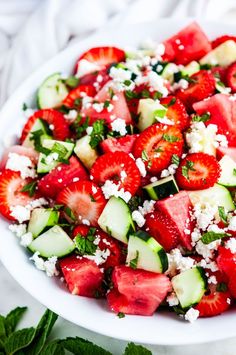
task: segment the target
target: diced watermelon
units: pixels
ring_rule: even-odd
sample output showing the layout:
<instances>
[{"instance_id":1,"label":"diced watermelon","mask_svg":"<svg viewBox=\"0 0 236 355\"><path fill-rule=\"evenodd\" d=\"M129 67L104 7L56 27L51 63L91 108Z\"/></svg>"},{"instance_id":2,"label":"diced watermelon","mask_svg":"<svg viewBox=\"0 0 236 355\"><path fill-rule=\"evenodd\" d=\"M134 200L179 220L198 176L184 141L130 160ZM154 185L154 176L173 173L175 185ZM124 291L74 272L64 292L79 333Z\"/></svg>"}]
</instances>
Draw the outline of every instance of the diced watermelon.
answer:
<instances>
[{"instance_id":1,"label":"diced watermelon","mask_svg":"<svg viewBox=\"0 0 236 355\"><path fill-rule=\"evenodd\" d=\"M229 146L236 146L236 102L229 99L229 96L224 94L217 94L206 100L203 100L192 105L197 114L201 115L208 112L210 113L210 118L205 124L207 125L212 124L216 124L218 128L218 133L226 135L228 140Z\"/></svg>"},{"instance_id":2,"label":"diced watermelon","mask_svg":"<svg viewBox=\"0 0 236 355\"><path fill-rule=\"evenodd\" d=\"M132 149L135 141L137 137L136 133L135 135L127 135L123 137L117 138L108 138L101 142L100 146L103 152L103 153L107 153L119 151L122 151L129 154L130 153L132 152Z\"/></svg>"},{"instance_id":3,"label":"diced watermelon","mask_svg":"<svg viewBox=\"0 0 236 355\"><path fill-rule=\"evenodd\" d=\"M230 277L236 270L236 253L233 254L230 250L222 246L221 245L218 249L218 256L216 260L220 271L227 277Z\"/></svg>"},{"instance_id":4,"label":"diced watermelon","mask_svg":"<svg viewBox=\"0 0 236 355\"><path fill-rule=\"evenodd\" d=\"M152 315L171 289L171 284L167 276L142 270L134 269L123 265L115 267L112 276L112 280L115 288L107 295L109 305L112 310L116 312L123 312L129 314L136 314L149 316Z\"/></svg>"},{"instance_id":5,"label":"diced watermelon","mask_svg":"<svg viewBox=\"0 0 236 355\"><path fill-rule=\"evenodd\" d=\"M102 281L103 279L103 275L101 271L94 261L83 258L81 257L71 256L61 260L60 263L61 270L65 279L67 286L69 290L72 294L77 295L89 297L96 297L97 293L101 288Z\"/></svg>"},{"instance_id":6,"label":"diced watermelon","mask_svg":"<svg viewBox=\"0 0 236 355\"><path fill-rule=\"evenodd\" d=\"M39 153L37 152L32 148L25 147L20 145L13 145L5 150L1 159L0 166L0 170L4 169L8 159L9 155L9 153L13 153L17 154L21 156L25 156L31 159L32 163L36 165L38 160Z\"/></svg>"},{"instance_id":7,"label":"diced watermelon","mask_svg":"<svg viewBox=\"0 0 236 355\"><path fill-rule=\"evenodd\" d=\"M230 157L236 162L236 148L232 147L227 148L223 147L218 147L216 151L218 161L219 160L225 155L228 155Z\"/></svg>"},{"instance_id":8,"label":"diced watermelon","mask_svg":"<svg viewBox=\"0 0 236 355\"><path fill-rule=\"evenodd\" d=\"M194 225L191 221L190 217L190 213L192 205L188 195L186 191L181 191L172 197L157 201L155 207L160 211L166 215L172 221L176 227L179 233L179 238L181 245L189 250L193 249L192 248L191 241L191 232L193 231Z\"/></svg>"},{"instance_id":9,"label":"diced watermelon","mask_svg":"<svg viewBox=\"0 0 236 355\"><path fill-rule=\"evenodd\" d=\"M206 54L211 50L211 44L208 39L206 35L202 30L199 25L195 22L193 22L179 32L175 35L168 39L163 42L165 46L165 53L163 59L169 61L173 61L177 63L177 64L181 64L185 65L194 60L198 60Z\"/></svg>"}]
</instances>

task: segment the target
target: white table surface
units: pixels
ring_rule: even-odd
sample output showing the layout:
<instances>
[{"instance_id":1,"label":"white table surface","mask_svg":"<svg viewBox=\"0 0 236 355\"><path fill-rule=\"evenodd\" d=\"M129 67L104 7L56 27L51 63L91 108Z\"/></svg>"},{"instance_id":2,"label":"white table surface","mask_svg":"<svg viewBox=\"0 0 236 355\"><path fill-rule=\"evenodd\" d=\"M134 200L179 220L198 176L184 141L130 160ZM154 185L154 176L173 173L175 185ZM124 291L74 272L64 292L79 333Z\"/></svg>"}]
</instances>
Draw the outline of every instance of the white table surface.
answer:
<instances>
[{"instance_id":1,"label":"white table surface","mask_svg":"<svg viewBox=\"0 0 236 355\"><path fill-rule=\"evenodd\" d=\"M5 314L15 307L20 306L27 306L29 309L24 318L21 324L23 326L30 326L35 324L39 319L46 308L34 299L20 286L19 286L0 262L0 314ZM153 353L153 355L200 355L204 354L211 355L236 355L236 338L228 340L198 345L178 346L174 347L164 346L147 346ZM59 338L70 336L80 336L96 343L102 346L115 355L121 355L125 347L126 342L103 336L89 331L74 325L71 323L59 318L53 331L52 336Z\"/></svg>"}]
</instances>

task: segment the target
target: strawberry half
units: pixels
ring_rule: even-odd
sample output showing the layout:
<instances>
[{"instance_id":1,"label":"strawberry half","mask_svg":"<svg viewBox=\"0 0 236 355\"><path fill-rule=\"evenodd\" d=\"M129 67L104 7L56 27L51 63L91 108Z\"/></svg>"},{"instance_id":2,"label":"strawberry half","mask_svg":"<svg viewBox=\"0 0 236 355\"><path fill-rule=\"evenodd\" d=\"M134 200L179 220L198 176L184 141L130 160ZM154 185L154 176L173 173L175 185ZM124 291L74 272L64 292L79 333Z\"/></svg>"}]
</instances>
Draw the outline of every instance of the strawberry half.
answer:
<instances>
[{"instance_id":1,"label":"strawberry half","mask_svg":"<svg viewBox=\"0 0 236 355\"><path fill-rule=\"evenodd\" d=\"M217 38L211 42L212 48L213 49L217 47L221 44L229 40L234 40L232 41L236 42L236 37L234 36L225 35L221 36Z\"/></svg>"},{"instance_id":2,"label":"strawberry half","mask_svg":"<svg viewBox=\"0 0 236 355\"><path fill-rule=\"evenodd\" d=\"M57 194L64 188L75 181L82 180L88 180L88 175L83 166L80 162L76 157L72 156L69 160L69 164L65 164L63 163L59 165L50 172L44 176L39 180L38 187L39 191L45 196L52 198L56 198Z\"/></svg>"},{"instance_id":3,"label":"strawberry half","mask_svg":"<svg viewBox=\"0 0 236 355\"><path fill-rule=\"evenodd\" d=\"M233 269L232 272L229 278L228 286L230 293L233 297L235 300L236 298L236 268L233 272Z\"/></svg>"},{"instance_id":4,"label":"strawberry half","mask_svg":"<svg viewBox=\"0 0 236 355\"><path fill-rule=\"evenodd\" d=\"M193 308L197 309L199 312L199 316L202 317L211 317L216 316L226 311L230 306L231 302L230 298L230 294L228 291L224 292L219 292L215 290L214 291L210 291L210 294L206 295L204 295L198 305Z\"/></svg>"},{"instance_id":5,"label":"strawberry half","mask_svg":"<svg viewBox=\"0 0 236 355\"><path fill-rule=\"evenodd\" d=\"M63 101L63 104L68 107L71 108L75 108L73 107L80 108L81 106L79 102L78 104L74 101L77 100L81 99L85 96L87 96L94 97L96 93L95 87L91 85L81 85L76 88L70 91L69 93Z\"/></svg>"},{"instance_id":6,"label":"strawberry half","mask_svg":"<svg viewBox=\"0 0 236 355\"><path fill-rule=\"evenodd\" d=\"M8 170L2 170L0 173L0 213L6 218L10 220L16 220L11 214L11 207L18 206L25 206L35 198L29 196L29 194L21 191L25 185L31 181L28 179L22 179L19 172Z\"/></svg>"},{"instance_id":7,"label":"strawberry half","mask_svg":"<svg viewBox=\"0 0 236 355\"><path fill-rule=\"evenodd\" d=\"M174 248L179 244L179 233L174 222L172 222L168 216L160 211L155 211L146 215L146 221L145 228L146 226L146 231L156 239L163 247L166 251L169 251Z\"/></svg>"},{"instance_id":8,"label":"strawberry half","mask_svg":"<svg viewBox=\"0 0 236 355\"><path fill-rule=\"evenodd\" d=\"M100 146L104 154L105 153L109 153L113 152L120 151L124 152L128 154L132 152L133 146L135 141L137 137L137 135L126 135L126 136L118 138L111 137L104 140L100 143Z\"/></svg>"},{"instance_id":9,"label":"strawberry half","mask_svg":"<svg viewBox=\"0 0 236 355\"><path fill-rule=\"evenodd\" d=\"M142 158L146 166L146 169L153 174L159 173L164 169L170 165L173 154L179 155L182 153L183 143L184 145L183 137L179 129L175 127L159 124L154 124L143 131L137 138L134 144L133 154L137 158Z\"/></svg>"},{"instance_id":10,"label":"strawberry half","mask_svg":"<svg viewBox=\"0 0 236 355\"><path fill-rule=\"evenodd\" d=\"M218 249L218 256L216 260L217 262L217 264L220 270L225 276L229 278L235 273L236 269L236 252L234 255L229 249L222 246L221 245Z\"/></svg>"},{"instance_id":11,"label":"strawberry half","mask_svg":"<svg viewBox=\"0 0 236 355\"><path fill-rule=\"evenodd\" d=\"M76 219L79 224L85 222L85 224L89 222L92 226L97 226L97 221L104 207L105 207L106 201L100 188L95 184L89 181L79 181L71 184L59 192L57 199L57 203L62 204L70 208Z\"/></svg>"},{"instance_id":12,"label":"strawberry half","mask_svg":"<svg viewBox=\"0 0 236 355\"><path fill-rule=\"evenodd\" d=\"M177 99L172 96L168 96L170 97L163 98L159 101L162 105L166 105L168 108L166 114L167 118L172 121L174 122L175 126L179 128L181 131L187 128L188 127L190 122L189 117L185 108L185 107L181 101ZM170 104L172 100L175 100L174 104Z\"/></svg>"},{"instance_id":13,"label":"strawberry half","mask_svg":"<svg viewBox=\"0 0 236 355\"><path fill-rule=\"evenodd\" d=\"M219 164L214 156L203 153L194 153L186 156L181 162L176 172L176 179L179 187L183 189L190 190L206 189L214 185L218 180L220 176L220 168Z\"/></svg>"},{"instance_id":14,"label":"strawberry half","mask_svg":"<svg viewBox=\"0 0 236 355\"><path fill-rule=\"evenodd\" d=\"M226 71L226 85L231 88L232 93L236 93L236 62L235 62L229 66Z\"/></svg>"},{"instance_id":15,"label":"strawberry half","mask_svg":"<svg viewBox=\"0 0 236 355\"><path fill-rule=\"evenodd\" d=\"M94 181L100 185L104 184L108 180L112 180L114 183L119 184L120 189L124 187L124 190L130 192L133 196L139 188L141 182L140 173L133 159L126 153L117 151L117 152L105 154L97 158L91 169L91 175L94 179ZM124 176L121 175L123 171Z\"/></svg>"},{"instance_id":16,"label":"strawberry half","mask_svg":"<svg viewBox=\"0 0 236 355\"><path fill-rule=\"evenodd\" d=\"M186 107L188 111L192 111L192 105L196 102L200 101L214 94L215 90L215 80L214 75L206 70L201 70L191 76L190 77L191 81L187 89L180 89L175 92L175 95L183 102Z\"/></svg>"},{"instance_id":17,"label":"strawberry half","mask_svg":"<svg viewBox=\"0 0 236 355\"><path fill-rule=\"evenodd\" d=\"M42 110L36 111L28 120L23 128L23 130L20 138L20 142L23 143L23 142L31 130L36 120L40 118L41 119L46 122L50 125L54 125L52 130L54 138L58 140L64 140L69 137L69 129L66 121L63 114L60 112L53 109L44 109Z\"/></svg>"}]
</instances>

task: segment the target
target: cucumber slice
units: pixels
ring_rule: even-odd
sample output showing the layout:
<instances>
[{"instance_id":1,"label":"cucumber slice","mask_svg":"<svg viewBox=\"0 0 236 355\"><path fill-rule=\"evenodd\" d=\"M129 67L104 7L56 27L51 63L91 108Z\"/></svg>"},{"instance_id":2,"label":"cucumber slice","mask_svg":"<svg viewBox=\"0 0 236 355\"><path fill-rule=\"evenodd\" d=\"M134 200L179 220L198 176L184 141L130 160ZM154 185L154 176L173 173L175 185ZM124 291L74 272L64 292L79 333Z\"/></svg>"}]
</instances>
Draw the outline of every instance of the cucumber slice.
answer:
<instances>
[{"instance_id":1,"label":"cucumber slice","mask_svg":"<svg viewBox=\"0 0 236 355\"><path fill-rule=\"evenodd\" d=\"M217 184L216 183L213 187L206 189L202 190L190 191L189 194L190 199L193 205L197 203L200 203L203 207L207 203L210 205L215 206L215 205L224 207L226 211L231 211L235 210L235 206L232 199L231 195L227 188L221 185Z\"/></svg>"},{"instance_id":2,"label":"cucumber slice","mask_svg":"<svg viewBox=\"0 0 236 355\"><path fill-rule=\"evenodd\" d=\"M85 166L86 168L90 169L95 161L97 159L98 155L97 151L91 147L89 143L90 143L91 137L88 135L86 135L78 140L77 141L74 150L75 153Z\"/></svg>"},{"instance_id":3,"label":"cucumber slice","mask_svg":"<svg viewBox=\"0 0 236 355\"><path fill-rule=\"evenodd\" d=\"M183 75L187 75L190 76L194 74L200 70L200 66L198 62L197 61L193 61L191 62L181 70L181 72Z\"/></svg>"},{"instance_id":4,"label":"cucumber slice","mask_svg":"<svg viewBox=\"0 0 236 355\"><path fill-rule=\"evenodd\" d=\"M222 82L217 82L216 81L215 86L217 93L228 94L230 94L230 88L225 86Z\"/></svg>"},{"instance_id":5,"label":"cucumber slice","mask_svg":"<svg viewBox=\"0 0 236 355\"><path fill-rule=\"evenodd\" d=\"M128 206L122 198L111 197L107 203L103 211L98 220L98 223L101 229L109 234L116 239L124 243L128 244L128 238L129 234L135 232L135 229L130 210Z\"/></svg>"},{"instance_id":6,"label":"cucumber slice","mask_svg":"<svg viewBox=\"0 0 236 355\"><path fill-rule=\"evenodd\" d=\"M57 224L58 222L59 216L59 212L57 211L53 211L53 209L37 208L32 211L32 212L28 226L28 232L31 232L34 238L38 236L46 227L51 227Z\"/></svg>"},{"instance_id":7,"label":"cucumber slice","mask_svg":"<svg viewBox=\"0 0 236 355\"><path fill-rule=\"evenodd\" d=\"M170 196L179 192L179 189L173 175L171 175L167 177L150 184L147 185L143 187L147 192L151 198L151 199L156 200L162 199Z\"/></svg>"},{"instance_id":8,"label":"cucumber slice","mask_svg":"<svg viewBox=\"0 0 236 355\"><path fill-rule=\"evenodd\" d=\"M29 148L33 148L34 150L34 142L32 139L31 141L32 133L38 131L42 131L43 133L40 138L41 145L42 143L43 145L43 140L46 139L52 139L52 138L48 133L48 129L46 124L43 120L39 119L37 119L34 124L24 141L22 145Z\"/></svg>"},{"instance_id":9,"label":"cucumber slice","mask_svg":"<svg viewBox=\"0 0 236 355\"><path fill-rule=\"evenodd\" d=\"M236 43L232 40L228 40L217 47L208 53L200 60L200 64L204 64L219 65L225 67L226 67L236 61Z\"/></svg>"},{"instance_id":10,"label":"cucumber slice","mask_svg":"<svg viewBox=\"0 0 236 355\"><path fill-rule=\"evenodd\" d=\"M75 244L73 242L64 230L60 226L56 225L44 233L39 236L30 244L28 248L33 252L38 252L43 257L48 258L54 256L58 257L62 257L67 255L71 253L75 248Z\"/></svg>"},{"instance_id":11,"label":"cucumber slice","mask_svg":"<svg viewBox=\"0 0 236 355\"><path fill-rule=\"evenodd\" d=\"M167 111L167 108L160 104L159 100L155 100L148 98L147 99L143 99L139 100L138 111L139 115L138 128L141 131L145 130L147 127L151 126L154 122L158 122L158 116L160 119L164 118Z\"/></svg>"},{"instance_id":12,"label":"cucumber slice","mask_svg":"<svg viewBox=\"0 0 236 355\"><path fill-rule=\"evenodd\" d=\"M171 83L175 82L174 81L174 73L177 73L179 70L177 65L173 63L168 63L164 68L161 74L162 77L167 80Z\"/></svg>"},{"instance_id":13,"label":"cucumber slice","mask_svg":"<svg viewBox=\"0 0 236 355\"><path fill-rule=\"evenodd\" d=\"M182 308L191 307L199 302L207 289L207 280L204 271L201 267L195 267L185 271L173 277L171 281L174 290L176 294Z\"/></svg>"},{"instance_id":14,"label":"cucumber slice","mask_svg":"<svg viewBox=\"0 0 236 355\"><path fill-rule=\"evenodd\" d=\"M70 156L72 153L74 148L74 144L72 143L64 142L51 139L44 139L43 142L43 147L48 149L52 152L48 155L41 153L39 154L39 158L37 168L37 172L40 173L46 173L50 171L58 165L63 160L61 159L67 160ZM56 160L54 152L55 153L59 156Z\"/></svg>"},{"instance_id":15,"label":"cucumber slice","mask_svg":"<svg viewBox=\"0 0 236 355\"><path fill-rule=\"evenodd\" d=\"M168 259L166 253L161 245L152 237L144 231L138 231L138 232L129 236L128 247L128 252L126 262L128 264L136 257L138 252L137 264L137 268L153 272L160 273L165 272L168 268Z\"/></svg>"},{"instance_id":16,"label":"cucumber slice","mask_svg":"<svg viewBox=\"0 0 236 355\"><path fill-rule=\"evenodd\" d=\"M236 186L236 164L234 160L229 157L230 156L225 155L219 162L221 169L221 173L220 178L218 182L219 184L230 187Z\"/></svg>"},{"instance_id":17,"label":"cucumber slice","mask_svg":"<svg viewBox=\"0 0 236 355\"><path fill-rule=\"evenodd\" d=\"M45 80L41 85L38 90L37 96L37 100L38 106L40 109L51 108L57 107L61 105L64 98L68 95L68 91L66 86L63 82L60 73L56 73L45 79Z\"/></svg>"}]
</instances>

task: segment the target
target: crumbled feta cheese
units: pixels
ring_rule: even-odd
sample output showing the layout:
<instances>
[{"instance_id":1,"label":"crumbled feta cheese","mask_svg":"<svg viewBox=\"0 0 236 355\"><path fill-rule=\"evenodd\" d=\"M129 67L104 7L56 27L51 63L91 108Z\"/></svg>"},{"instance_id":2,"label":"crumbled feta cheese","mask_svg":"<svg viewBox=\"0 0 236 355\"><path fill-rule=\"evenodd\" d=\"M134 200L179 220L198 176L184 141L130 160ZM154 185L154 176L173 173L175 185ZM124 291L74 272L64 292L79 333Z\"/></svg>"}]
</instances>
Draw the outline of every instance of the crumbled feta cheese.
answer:
<instances>
[{"instance_id":1,"label":"crumbled feta cheese","mask_svg":"<svg viewBox=\"0 0 236 355\"><path fill-rule=\"evenodd\" d=\"M47 156L46 156L45 160L46 164L47 164L49 165L58 160L59 156L59 154L55 152L51 153Z\"/></svg>"},{"instance_id":2,"label":"crumbled feta cheese","mask_svg":"<svg viewBox=\"0 0 236 355\"><path fill-rule=\"evenodd\" d=\"M81 77L91 72L94 72L100 70L100 69L99 65L98 65L93 62L91 62L85 59L81 59L77 68L76 77L80 78Z\"/></svg>"},{"instance_id":3,"label":"crumbled feta cheese","mask_svg":"<svg viewBox=\"0 0 236 355\"><path fill-rule=\"evenodd\" d=\"M197 264L200 266L205 269L208 269L212 271L213 272L215 272L219 270L218 266L215 261L212 261L208 262L204 259L203 259Z\"/></svg>"},{"instance_id":4,"label":"crumbled feta cheese","mask_svg":"<svg viewBox=\"0 0 236 355\"><path fill-rule=\"evenodd\" d=\"M21 239L20 244L24 247L28 247L31 243L33 240L33 236L31 232L29 232L25 233L25 234L21 236Z\"/></svg>"},{"instance_id":5,"label":"crumbled feta cheese","mask_svg":"<svg viewBox=\"0 0 236 355\"><path fill-rule=\"evenodd\" d=\"M125 171L123 169L120 173L121 180L122 182L126 179L127 175Z\"/></svg>"},{"instance_id":6,"label":"crumbled feta cheese","mask_svg":"<svg viewBox=\"0 0 236 355\"><path fill-rule=\"evenodd\" d=\"M170 174L168 170L169 169L163 169L160 176L162 178L168 177Z\"/></svg>"},{"instance_id":7,"label":"crumbled feta cheese","mask_svg":"<svg viewBox=\"0 0 236 355\"><path fill-rule=\"evenodd\" d=\"M103 111L104 107L104 103L95 103L92 105L95 111L99 113Z\"/></svg>"},{"instance_id":8,"label":"crumbled feta cheese","mask_svg":"<svg viewBox=\"0 0 236 355\"><path fill-rule=\"evenodd\" d=\"M180 79L179 82L173 84L172 86L172 90L175 91L179 89L183 89L184 90L188 88L189 84L189 82L188 81L184 79Z\"/></svg>"},{"instance_id":9,"label":"crumbled feta cheese","mask_svg":"<svg viewBox=\"0 0 236 355\"><path fill-rule=\"evenodd\" d=\"M20 237L26 233L27 226L26 225L26 224L12 224L8 226L9 230L15 234L16 234L17 237Z\"/></svg>"},{"instance_id":10,"label":"crumbled feta cheese","mask_svg":"<svg viewBox=\"0 0 236 355\"><path fill-rule=\"evenodd\" d=\"M90 126L86 128L86 133L89 135L91 135L93 130L93 128L94 127Z\"/></svg>"},{"instance_id":11,"label":"crumbled feta cheese","mask_svg":"<svg viewBox=\"0 0 236 355\"><path fill-rule=\"evenodd\" d=\"M149 81L149 85L155 90L159 92L165 97L168 95L168 91L164 84L164 80L163 77L162 77L155 72L154 71L150 71L147 75L148 81Z\"/></svg>"},{"instance_id":12,"label":"crumbled feta cheese","mask_svg":"<svg viewBox=\"0 0 236 355\"><path fill-rule=\"evenodd\" d=\"M132 75L132 72L130 70L126 70L122 68L117 68L114 66L112 66L109 73L110 77L114 79L116 81L120 81L122 82L126 80L130 80Z\"/></svg>"},{"instance_id":13,"label":"crumbled feta cheese","mask_svg":"<svg viewBox=\"0 0 236 355\"><path fill-rule=\"evenodd\" d=\"M156 48L155 52L156 56L163 56L165 52L165 45L162 43L161 43L157 45Z\"/></svg>"},{"instance_id":14,"label":"crumbled feta cheese","mask_svg":"<svg viewBox=\"0 0 236 355\"><path fill-rule=\"evenodd\" d=\"M216 137L216 141L218 144L218 146L224 147L228 147L228 141L226 136L221 134L217 134Z\"/></svg>"},{"instance_id":15,"label":"crumbled feta cheese","mask_svg":"<svg viewBox=\"0 0 236 355\"><path fill-rule=\"evenodd\" d=\"M66 115L65 113L64 117L69 120L73 120L77 118L78 112L75 110L70 110Z\"/></svg>"},{"instance_id":16,"label":"crumbled feta cheese","mask_svg":"<svg viewBox=\"0 0 236 355\"><path fill-rule=\"evenodd\" d=\"M150 182L153 183L159 180L158 179L158 178L154 176L150 178Z\"/></svg>"},{"instance_id":17,"label":"crumbled feta cheese","mask_svg":"<svg viewBox=\"0 0 236 355\"><path fill-rule=\"evenodd\" d=\"M154 206L156 202L157 201L152 200L148 201L150 200L145 200L142 207L140 205L138 208L140 213L144 216L149 213L153 211L154 210Z\"/></svg>"},{"instance_id":18,"label":"crumbled feta cheese","mask_svg":"<svg viewBox=\"0 0 236 355\"><path fill-rule=\"evenodd\" d=\"M98 265L100 265L104 263L110 255L110 250L108 249L100 250L100 248L97 248L95 254L93 255L84 255L84 257L90 260L92 260Z\"/></svg>"},{"instance_id":19,"label":"crumbled feta cheese","mask_svg":"<svg viewBox=\"0 0 236 355\"><path fill-rule=\"evenodd\" d=\"M145 224L145 219L141 213L137 210L136 210L132 212L132 218L137 224L140 228L144 226L143 225Z\"/></svg>"},{"instance_id":20,"label":"crumbled feta cheese","mask_svg":"<svg viewBox=\"0 0 236 355\"><path fill-rule=\"evenodd\" d=\"M57 269L56 268L57 257L53 256L44 261L45 260L38 255L40 255L39 252L35 252L31 258L30 256L30 261L31 259L34 263L37 269L41 270L46 272L47 276L51 277L53 276L57 276L59 273Z\"/></svg>"},{"instance_id":21,"label":"crumbled feta cheese","mask_svg":"<svg viewBox=\"0 0 236 355\"><path fill-rule=\"evenodd\" d=\"M185 319L186 320L190 322L191 323L192 323L197 320L197 317L198 319L200 313L199 312L199 311L193 308L190 308L186 313L184 317Z\"/></svg>"},{"instance_id":22,"label":"crumbled feta cheese","mask_svg":"<svg viewBox=\"0 0 236 355\"><path fill-rule=\"evenodd\" d=\"M199 255L202 255L205 260L208 261L213 258L214 254L213 252L218 249L218 248L221 243L221 239L214 241L208 244L204 244L201 240L198 241L196 245L196 250Z\"/></svg>"},{"instance_id":23,"label":"crumbled feta cheese","mask_svg":"<svg viewBox=\"0 0 236 355\"><path fill-rule=\"evenodd\" d=\"M186 141L189 148L189 153L193 153L202 152L212 155L216 153L214 147L216 146L217 138L216 131L217 133L217 126L213 124L211 124L206 127L204 123L202 122L193 122L191 125L190 131L186 133Z\"/></svg>"},{"instance_id":24,"label":"crumbled feta cheese","mask_svg":"<svg viewBox=\"0 0 236 355\"><path fill-rule=\"evenodd\" d=\"M232 231L236 231L236 216L235 216L231 217L231 218L229 222L228 229Z\"/></svg>"},{"instance_id":25,"label":"crumbled feta cheese","mask_svg":"<svg viewBox=\"0 0 236 355\"><path fill-rule=\"evenodd\" d=\"M112 130L117 132L120 133L121 136L124 136L127 132L126 127L126 123L124 119L118 118L116 119L115 120L111 122L111 126Z\"/></svg>"},{"instance_id":26,"label":"crumbled feta cheese","mask_svg":"<svg viewBox=\"0 0 236 355\"><path fill-rule=\"evenodd\" d=\"M16 219L19 223L22 223L29 220L30 218L30 211L29 209L25 207L20 205L15 205L17 206L11 206L10 208L11 212L10 215Z\"/></svg>"},{"instance_id":27,"label":"crumbled feta cheese","mask_svg":"<svg viewBox=\"0 0 236 355\"><path fill-rule=\"evenodd\" d=\"M192 268L193 267L194 267L195 260L189 257L183 257L179 249L175 248L168 254L166 255L168 256L169 268L166 273L172 275L170 276L175 275L177 270L181 272Z\"/></svg>"},{"instance_id":28,"label":"crumbled feta cheese","mask_svg":"<svg viewBox=\"0 0 236 355\"><path fill-rule=\"evenodd\" d=\"M208 203L204 204L206 205L202 207L200 203L196 203L193 209L193 215L196 220L197 227L205 231L210 224L212 224L213 221L215 217L218 212L218 206L212 206Z\"/></svg>"},{"instance_id":29,"label":"crumbled feta cheese","mask_svg":"<svg viewBox=\"0 0 236 355\"><path fill-rule=\"evenodd\" d=\"M36 172L34 168L34 166L30 158L26 156L20 155L16 153L9 153L8 155L8 159L6 163L6 169L13 170L11 171L16 171L20 172L22 178L24 179L29 177L31 178L35 178L36 176Z\"/></svg>"},{"instance_id":30,"label":"crumbled feta cheese","mask_svg":"<svg viewBox=\"0 0 236 355\"><path fill-rule=\"evenodd\" d=\"M90 226L90 221L86 219L82 219L82 224L89 226Z\"/></svg>"},{"instance_id":31,"label":"crumbled feta cheese","mask_svg":"<svg viewBox=\"0 0 236 355\"><path fill-rule=\"evenodd\" d=\"M229 298L227 298L226 302L229 304L231 304L231 299Z\"/></svg>"},{"instance_id":32,"label":"crumbled feta cheese","mask_svg":"<svg viewBox=\"0 0 236 355\"><path fill-rule=\"evenodd\" d=\"M168 294L167 300L166 298L168 305L169 303L170 308L171 307L175 306L179 304L179 301L175 293L173 291L169 296Z\"/></svg>"},{"instance_id":33,"label":"crumbled feta cheese","mask_svg":"<svg viewBox=\"0 0 236 355\"><path fill-rule=\"evenodd\" d=\"M228 249L230 249L230 250L233 254L236 253L236 240L235 238L231 238L225 243L225 247Z\"/></svg>"},{"instance_id":34,"label":"crumbled feta cheese","mask_svg":"<svg viewBox=\"0 0 236 355\"><path fill-rule=\"evenodd\" d=\"M74 177L72 181L75 182L79 181L81 179L78 177Z\"/></svg>"},{"instance_id":35,"label":"crumbled feta cheese","mask_svg":"<svg viewBox=\"0 0 236 355\"><path fill-rule=\"evenodd\" d=\"M215 276L213 275L208 278L208 283L211 284L215 284L216 285L217 284L217 280Z\"/></svg>"},{"instance_id":36,"label":"crumbled feta cheese","mask_svg":"<svg viewBox=\"0 0 236 355\"><path fill-rule=\"evenodd\" d=\"M147 174L145 165L142 159L141 158L137 158L139 159L136 159L136 165L138 168L142 177L145 177L146 175Z\"/></svg>"},{"instance_id":37,"label":"crumbled feta cheese","mask_svg":"<svg viewBox=\"0 0 236 355\"><path fill-rule=\"evenodd\" d=\"M123 199L126 203L130 200L131 196L130 192L124 190L124 188L119 189L120 184L116 184L114 183L110 180L106 180L105 184L102 186L102 190L104 195L106 199L108 199L112 196L119 197Z\"/></svg>"},{"instance_id":38,"label":"crumbled feta cheese","mask_svg":"<svg viewBox=\"0 0 236 355\"><path fill-rule=\"evenodd\" d=\"M48 201L44 198L40 198L33 200L26 206L28 209L33 210L33 209L47 205L48 205Z\"/></svg>"}]
</instances>

